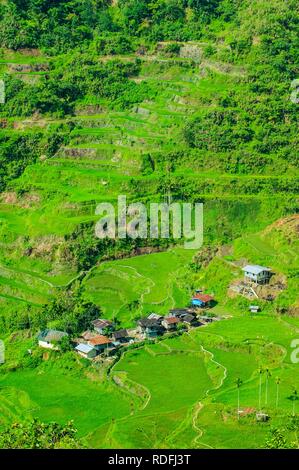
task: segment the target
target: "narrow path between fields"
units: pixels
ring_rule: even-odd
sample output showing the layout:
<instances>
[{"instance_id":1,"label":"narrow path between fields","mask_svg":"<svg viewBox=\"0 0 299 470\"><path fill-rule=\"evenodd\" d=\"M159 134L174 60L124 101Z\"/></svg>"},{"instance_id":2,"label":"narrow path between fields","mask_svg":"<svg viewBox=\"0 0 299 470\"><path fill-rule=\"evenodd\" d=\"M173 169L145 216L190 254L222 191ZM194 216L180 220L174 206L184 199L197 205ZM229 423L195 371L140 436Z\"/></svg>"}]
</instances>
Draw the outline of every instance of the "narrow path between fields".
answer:
<instances>
[{"instance_id":1,"label":"narrow path between fields","mask_svg":"<svg viewBox=\"0 0 299 470\"><path fill-rule=\"evenodd\" d=\"M204 432L197 424L198 416L202 409L203 409L204 405L200 400L195 406L192 413L192 424L193 428L199 435L192 441L196 446L200 444L205 447L211 448L212 449L213 447L209 445L199 441L203 437ZM227 368L222 364L215 360L214 354L206 349L201 345L200 346L202 351L210 356L210 360L215 364L223 369L223 375L218 386L210 388L205 392L207 397L211 391L215 391L221 388L224 382L227 377ZM197 341L190 336L190 332L186 332L193 343ZM220 335L216 335L223 339L225 339Z\"/></svg>"}]
</instances>

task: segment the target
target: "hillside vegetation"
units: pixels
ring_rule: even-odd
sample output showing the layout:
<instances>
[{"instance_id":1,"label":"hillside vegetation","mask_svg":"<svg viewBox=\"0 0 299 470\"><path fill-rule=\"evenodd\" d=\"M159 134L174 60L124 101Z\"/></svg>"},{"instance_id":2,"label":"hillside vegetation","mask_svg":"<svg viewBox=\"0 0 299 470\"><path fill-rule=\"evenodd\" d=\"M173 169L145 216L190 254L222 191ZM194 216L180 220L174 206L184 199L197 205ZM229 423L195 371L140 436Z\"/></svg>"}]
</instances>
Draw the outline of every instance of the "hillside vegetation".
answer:
<instances>
[{"instance_id":1,"label":"hillside vegetation","mask_svg":"<svg viewBox=\"0 0 299 470\"><path fill-rule=\"evenodd\" d=\"M89 269L104 257L132 253L138 246L154 244L150 239L107 244L94 239L95 205L102 201L115 203L119 193L126 194L129 200L162 201L169 193L173 200L201 201L205 203L205 239L207 243L226 243L239 236L259 230L280 217L295 210L297 189L297 149L298 107L290 101L290 85L298 68L296 49L297 7L295 2L211 2L118 2L112 5L104 2L8 2L0 6L3 12L0 31L3 45L1 67L6 86L6 103L1 106L1 203L0 254L3 308L13 313L28 308L34 311L54 296L58 286L65 286L81 272ZM287 11L288 22L282 24ZM37 286L31 291L32 282Z\"/></svg>"},{"instance_id":2,"label":"hillside vegetation","mask_svg":"<svg viewBox=\"0 0 299 470\"><path fill-rule=\"evenodd\" d=\"M292 81L299 77L299 9L297 0L82 0L8 0L0 3L0 78L5 83L5 103L0 104L0 336L5 339L9 360L1 369L2 425L35 417L45 422L53 419L62 424L73 418L81 438L94 447L258 447L265 445L269 422L262 428L253 416L246 418L241 432L235 414L235 380L242 376L244 406L257 409L258 368L262 364L273 368L270 394L275 395L275 373L282 377L282 401L278 412L273 397L265 406L277 427L287 424L292 403L288 396L298 384L294 366L283 353L298 332L298 105L291 99ZM194 290L200 288L213 295L218 300L213 312L228 318L205 329L126 353L108 374L74 359L73 353L47 357L37 354L33 335L46 326L64 329L76 336L97 316L117 320L122 327L133 327L138 318L154 311L165 315L170 308L187 306ZM98 216L94 213L99 202L117 203L118 195L126 195L128 202L202 202L204 206L204 247L198 252L183 249L175 239L96 239L94 231ZM241 268L248 262L270 266L283 287L270 302L261 296L254 301L262 308L261 317L249 316L248 307L253 301L232 291L231 286L243 278ZM182 387L191 375L195 379L183 397ZM169 382L176 395L168 402ZM29 347L35 351L32 363L26 352ZM113 374L124 384L117 387ZM287 431L287 439L294 441L292 432Z\"/></svg>"}]
</instances>

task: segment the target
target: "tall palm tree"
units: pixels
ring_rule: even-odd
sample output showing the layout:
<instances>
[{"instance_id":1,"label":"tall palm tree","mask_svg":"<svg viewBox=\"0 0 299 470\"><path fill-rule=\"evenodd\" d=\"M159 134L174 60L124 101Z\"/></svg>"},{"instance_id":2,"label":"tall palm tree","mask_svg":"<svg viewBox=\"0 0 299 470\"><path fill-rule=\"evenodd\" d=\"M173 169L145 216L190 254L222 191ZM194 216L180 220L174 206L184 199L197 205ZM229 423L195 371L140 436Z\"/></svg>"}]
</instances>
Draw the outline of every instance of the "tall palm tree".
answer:
<instances>
[{"instance_id":1,"label":"tall palm tree","mask_svg":"<svg viewBox=\"0 0 299 470\"><path fill-rule=\"evenodd\" d=\"M278 377L275 378L276 388L276 408L278 408L279 396L279 386L281 381L282 380Z\"/></svg>"},{"instance_id":2,"label":"tall palm tree","mask_svg":"<svg viewBox=\"0 0 299 470\"><path fill-rule=\"evenodd\" d=\"M261 402L262 386L262 375L264 371L263 367L261 365L258 370L259 374L259 412L261 412Z\"/></svg>"},{"instance_id":3,"label":"tall palm tree","mask_svg":"<svg viewBox=\"0 0 299 470\"><path fill-rule=\"evenodd\" d=\"M268 380L270 376L271 378L271 373L268 367L267 369L266 367L265 371L266 375L266 379L265 394L265 403L267 406L268 402Z\"/></svg>"},{"instance_id":4,"label":"tall palm tree","mask_svg":"<svg viewBox=\"0 0 299 470\"><path fill-rule=\"evenodd\" d=\"M238 419L239 421L240 413L240 388L243 382L242 381L240 378L237 378L235 382L236 386L237 386L238 400Z\"/></svg>"}]
</instances>

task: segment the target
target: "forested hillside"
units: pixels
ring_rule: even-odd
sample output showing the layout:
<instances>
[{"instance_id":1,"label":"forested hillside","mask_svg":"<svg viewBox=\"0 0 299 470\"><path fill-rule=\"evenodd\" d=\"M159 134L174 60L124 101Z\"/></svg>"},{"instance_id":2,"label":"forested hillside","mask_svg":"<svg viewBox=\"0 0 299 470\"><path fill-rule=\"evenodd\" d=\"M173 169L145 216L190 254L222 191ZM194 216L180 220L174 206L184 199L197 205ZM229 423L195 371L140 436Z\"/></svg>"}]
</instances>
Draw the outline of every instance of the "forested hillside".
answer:
<instances>
[{"instance_id":1,"label":"forested hillside","mask_svg":"<svg viewBox=\"0 0 299 470\"><path fill-rule=\"evenodd\" d=\"M0 105L0 331L13 349L6 369L5 424L10 422L11 400L37 367L54 377L60 365L43 364L41 354L28 359L26 353L36 332L47 327L65 330L74 337L89 327L91 321L103 314L123 327L132 327L137 318L154 310L162 314L189 301L191 293L201 283L219 296L219 312L238 317L235 323L246 330L249 301L231 296L228 287L239 274L240 260L272 265L287 285L272 303L260 302L268 318L260 323L265 334L262 353L255 344L247 359L246 334L235 332L231 341L228 330L212 326L211 335L202 333L174 342L168 351L187 350L193 355L195 340L212 352L226 371L232 367L234 380L240 373L233 356L241 343L250 407L255 400L252 388L257 382L256 369L261 359L268 361L271 351L266 350L269 341L288 347L288 341L298 330L298 258L288 246L295 246L298 227L298 136L299 105L291 96L294 89L293 81L299 78L299 6L296 0L0 0L0 78L5 86L5 102ZM180 249L175 239L134 239L98 240L94 234L96 205L103 201L116 205L119 194L125 194L129 202L204 202L204 246L200 253ZM130 405L122 395L115 424L108 426L119 394L111 391L116 384L101 384L100 397L107 405L100 424L93 422L89 432L86 419L78 416L79 433L95 446L176 446L201 445L197 421L201 408L182 410L179 395L176 413L165 405L166 433L158 440L134 436L135 414L147 427L151 418L142 412L145 398ZM233 380L214 371L215 362L202 351L200 367L208 367L201 393L205 396L213 388L220 391L204 410L209 444L216 446L209 413L217 413L217 425L222 433L219 410L231 404ZM13 414L20 419L27 409L42 409L36 387L26 391L31 398L18 399ZM70 374L66 387L75 388L76 377L84 374L66 349L66 359L58 359ZM150 357L155 367L160 367L159 346L154 346L135 355L142 371ZM282 367L289 387L294 370L278 349L273 352L273 365ZM122 360L136 383L144 382L128 359ZM92 396L97 397L97 389L86 374L84 384ZM61 415L65 424L72 413L68 402ZM47 422L52 416L46 405L39 417ZM277 320L281 315L293 315L289 326ZM189 389L188 407L194 404L197 395ZM143 390L156 387L147 376ZM85 404L83 391L78 389L78 403ZM127 441L123 439L123 424L130 430ZM232 434L236 429L229 411L228 416ZM184 383L184 363L177 364ZM182 429L172 428L177 419L182 421ZM290 411L290 402L285 399L284 412ZM231 445L242 446L243 435ZM280 322L280 332L275 335L275 321ZM246 423L246 433L251 434L251 424ZM266 433L257 431L264 443ZM192 356L190 373L197 359ZM64 379L58 375L58 389ZM42 375L38 386L44 387ZM166 400L162 392L157 399ZM220 446L228 445L224 437Z\"/></svg>"},{"instance_id":2,"label":"forested hillside","mask_svg":"<svg viewBox=\"0 0 299 470\"><path fill-rule=\"evenodd\" d=\"M121 1L112 3L93 1L35 1L19 2L10 0L1 4L1 70L6 90L6 101L1 107L0 153L1 221L2 299L8 299L8 310L32 308L42 305L55 294L55 285L65 285L79 273L92 267L103 257L132 253L140 246L152 245L154 241L146 240L109 243L97 241L93 235L96 203L102 200L115 201L120 192L126 193L131 200L162 201L167 193L174 199L205 202L205 238L207 243L226 243L245 232L255 231L296 208L298 148L298 106L290 100L291 84L298 71L298 7L296 2L196 1ZM25 270L40 286L34 294L28 293L28 284L20 273ZM154 243L164 247L165 240Z\"/></svg>"}]
</instances>

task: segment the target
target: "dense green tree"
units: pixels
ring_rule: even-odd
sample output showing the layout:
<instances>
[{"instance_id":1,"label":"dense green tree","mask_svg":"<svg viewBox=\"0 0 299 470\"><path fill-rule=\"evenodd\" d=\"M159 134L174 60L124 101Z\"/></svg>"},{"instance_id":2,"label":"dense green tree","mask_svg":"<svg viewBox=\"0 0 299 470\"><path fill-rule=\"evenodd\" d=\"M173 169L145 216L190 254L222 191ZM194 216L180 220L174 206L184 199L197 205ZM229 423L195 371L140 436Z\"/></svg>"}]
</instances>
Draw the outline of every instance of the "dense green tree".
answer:
<instances>
[{"instance_id":1,"label":"dense green tree","mask_svg":"<svg viewBox=\"0 0 299 470\"><path fill-rule=\"evenodd\" d=\"M72 289L66 289L62 290L56 295L55 299L43 307L41 317L47 324L49 326L65 331L70 334L77 334L92 327L92 321L100 317L101 315L101 309L93 303L85 301L83 294L83 291L79 284L75 284Z\"/></svg>"},{"instance_id":2,"label":"dense green tree","mask_svg":"<svg viewBox=\"0 0 299 470\"><path fill-rule=\"evenodd\" d=\"M15 423L0 431L0 449L46 449L69 448L81 448L83 445L76 436L77 431L72 422L63 425L56 423L43 423L36 419L32 421L27 421L22 423Z\"/></svg>"},{"instance_id":3,"label":"dense green tree","mask_svg":"<svg viewBox=\"0 0 299 470\"><path fill-rule=\"evenodd\" d=\"M230 150L234 149L243 143L249 142L253 136L253 132L250 126L250 120L249 116L239 111L228 109L219 109L214 111L209 111L205 116L197 117L186 125L184 133L187 142L190 146L206 150L221 151Z\"/></svg>"}]
</instances>

